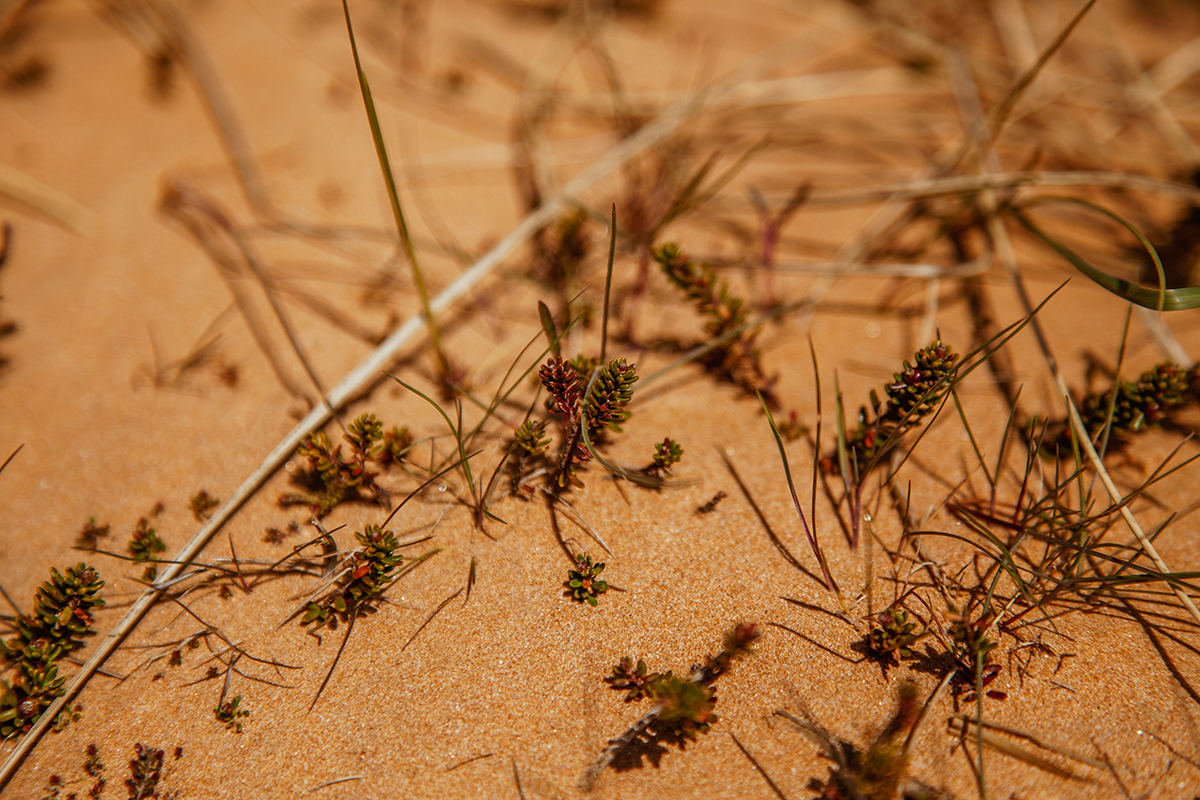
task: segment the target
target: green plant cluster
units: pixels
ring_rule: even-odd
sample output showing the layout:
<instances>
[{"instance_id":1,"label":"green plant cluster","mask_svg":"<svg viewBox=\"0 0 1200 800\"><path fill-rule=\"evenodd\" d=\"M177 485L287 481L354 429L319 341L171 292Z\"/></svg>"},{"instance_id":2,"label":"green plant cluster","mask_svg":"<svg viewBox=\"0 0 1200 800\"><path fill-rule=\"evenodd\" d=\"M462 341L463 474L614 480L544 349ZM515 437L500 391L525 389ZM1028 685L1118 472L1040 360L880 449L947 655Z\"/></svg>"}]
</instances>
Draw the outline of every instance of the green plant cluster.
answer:
<instances>
[{"instance_id":1,"label":"green plant cluster","mask_svg":"<svg viewBox=\"0 0 1200 800\"><path fill-rule=\"evenodd\" d=\"M157 562L159 554L166 550L166 544L158 535L155 528L150 527L147 517L140 517L137 523L128 543L128 551L136 563ZM157 567L150 565L144 570L143 579L147 582L153 582L157 576Z\"/></svg>"},{"instance_id":2,"label":"green plant cluster","mask_svg":"<svg viewBox=\"0 0 1200 800\"><path fill-rule=\"evenodd\" d=\"M779 408L778 399L774 392L775 378L766 376L761 363L761 355L754 342L758 332L748 325L749 316L743 299L734 293L726 282L720 281L710 267L697 265L685 256L677 243L668 243L652 249L652 255L669 281L683 293L686 299L694 303L699 313L707 319L706 330L713 341L722 341L699 359L706 369L721 380L734 384L751 396L761 393L770 408Z\"/></svg>"},{"instance_id":3,"label":"green plant cluster","mask_svg":"<svg viewBox=\"0 0 1200 800\"><path fill-rule=\"evenodd\" d=\"M57 662L66 654L82 646L81 636L89 632L93 620L91 610L106 604L97 594L104 584L94 568L81 562L63 573L51 567L51 576L35 593L32 612L28 615L20 615L16 620L17 635L6 642L0 641L0 652L13 671L12 682L0 681L0 736L8 738L25 733L63 691L66 679L59 676Z\"/></svg>"},{"instance_id":4,"label":"green plant cluster","mask_svg":"<svg viewBox=\"0 0 1200 800\"><path fill-rule=\"evenodd\" d=\"M648 474L655 475L671 475L671 468L682 460L683 448L676 442L667 436L663 441L655 445L655 450L652 456L652 463L642 471Z\"/></svg>"},{"instance_id":5,"label":"green plant cluster","mask_svg":"<svg viewBox=\"0 0 1200 800\"><path fill-rule=\"evenodd\" d=\"M953 654L958 662L972 670L977 659L982 658L984 663L990 661L990 653L998 645L986 636L993 617L992 613L984 613L974 620L970 618L970 610L960 611L955 605L950 605L947 614L950 623L948 634L953 647Z\"/></svg>"},{"instance_id":6,"label":"green plant cluster","mask_svg":"<svg viewBox=\"0 0 1200 800\"><path fill-rule=\"evenodd\" d=\"M238 695L227 701L219 703L214 707L214 714L217 720L223 724L227 730L231 730L240 734L243 730L243 723L241 719L250 717L250 713L247 709L241 708L241 696Z\"/></svg>"},{"instance_id":7,"label":"green plant cluster","mask_svg":"<svg viewBox=\"0 0 1200 800\"><path fill-rule=\"evenodd\" d=\"M606 581L597 579L605 568L606 564L602 562L594 564L590 555L580 553L576 555L575 569L569 571L569 576L566 584L575 600L587 603L594 607L598 604L599 595L605 593L609 587Z\"/></svg>"},{"instance_id":8,"label":"green plant cluster","mask_svg":"<svg viewBox=\"0 0 1200 800\"><path fill-rule=\"evenodd\" d=\"M1200 393L1200 369L1187 370L1174 362L1165 361L1144 372L1134 381L1119 380L1108 391L1088 393L1077 403L1084 427L1097 445L1105 438L1106 430L1116 434L1118 443L1122 443L1125 437L1162 424L1171 414L1196 401ZM1073 452L1070 423L1065 419L1050 423L1042 449L1048 455L1066 456Z\"/></svg>"},{"instance_id":9,"label":"green plant cluster","mask_svg":"<svg viewBox=\"0 0 1200 800\"><path fill-rule=\"evenodd\" d=\"M621 432L620 424L630 416L625 407L632 397L633 385L638 379L635 364L630 364L624 359L614 359L598 371L585 400L581 398L584 381L590 381L595 362L582 357L572 361L563 360L560 356L553 356L539 369L539 377L549 396L547 410L560 416L562 438L557 464L545 464L547 469L553 468L555 482L559 488L583 485L576 473L578 467L592 458L584 440L582 422L586 417L588 439L594 445L600 443L606 430ZM526 455L522 465L527 469L533 455L544 455L548 442L544 423L526 422L515 438Z\"/></svg>"},{"instance_id":10,"label":"green plant cluster","mask_svg":"<svg viewBox=\"0 0 1200 800\"><path fill-rule=\"evenodd\" d=\"M412 445L412 437L406 428L394 427L385 433L383 424L373 414L363 413L352 421L343 437L350 453L343 454L341 442L335 446L324 432L313 433L297 450L298 455L308 460L308 471L296 480L308 491L282 494L278 501L281 506L305 505L319 518L326 516L339 504L349 501L368 502L376 504L386 504L386 493L375 483L378 473L372 470L373 465L387 466L400 463Z\"/></svg>"},{"instance_id":11,"label":"green plant cluster","mask_svg":"<svg viewBox=\"0 0 1200 800\"><path fill-rule=\"evenodd\" d=\"M603 679L614 689L626 692L625 701L630 702L654 696L654 683L663 676L656 672L649 672L645 660L639 659L635 666L632 659L626 656L622 658L620 662L611 669L613 674Z\"/></svg>"},{"instance_id":12,"label":"green plant cluster","mask_svg":"<svg viewBox=\"0 0 1200 800\"><path fill-rule=\"evenodd\" d=\"M917 623L909 620L909 611L893 606L876 615L875 623L867 633L867 652L875 659L881 663L889 666L897 664L901 658L911 658L913 654L911 649L914 644L926 635L926 630L918 631Z\"/></svg>"},{"instance_id":13,"label":"green plant cluster","mask_svg":"<svg viewBox=\"0 0 1200 800\"><path fill-rule=\"evenodd\" d=\"M921 791L924 787L912 786L906 778L908 765L908 752L906 746L906 735L915 723L919 713L918 692L916 685L910 681L903 681L898 688L898 707L891 720L864 752L847 743L823 736L828 755L835 765L829 778L818 787L824 800L893 800L899 797L937 796L933 793L926 795Z\"/></svg>"},{"instance_id":14,"label":"green plant cluster","mask_svg":"<svg viewBox=\"0 0 1200 800\"><path fill-rule=\"evenodd\" d=\"M545 431L546 422L537 420L526 420L514 436L515 444L525 453L532 455L539 455L545 452L551 442Z\"/></svg>"},{"instance_id":15,"label":"green plant cluster","mask_svg":"<svg viewBox=\"0 0 1200 800\"><path fill-rule=\"evenodd\" d=\"M74 800L81 796L89 798L101 798L108 783L103 773L105 769L97 744L91 743L84 748L85 759L82 765L82 772L86 777L66 781L59 773L53 773L48 776L46 793L41 796L41 800L58 800L64 797L64 790L74 785L91 782L85 794L72 790L65 794L66 800Z\"/></svg>"},{"instance_id":16,"label":"green plant cluster","mask_svg":"<svg viewBox=\"0 0 1200 800\"><path fill-rule=\"evenodd\" d=\"M963 611L950 603L947 612L947 618L950 624L947 633L952 656L956 665L953 684L956 693L968 689L967 701L974 699L974 689L977 680L982 687L990 684L1001 671L1000 665L992 662L992 652L999 645L987 636L995 617L994 611L983 610L974 620L970 604ZM1007 697L1005 692L990 690L985 693L994 699L1002 700Z\"/></svg>"},{"instance_id":17,"label":"green plant cluster","mask_svg":"<svg viewBox=\"0 0 1200 800\"><path fill-rule=\"evenodd\" d=\"M164 757L163 750L136 743L135 748L135 757L129 761L130 776L125 782L130 800L151 800L159 797L159 783L162 777Z\"/></svg>"},{"instance_id":18,"label":"green plant cluster","mask_svg":"<svg viewBox=\"0 0 1200 800\"><path fill-rule=\"evenodd\" d=\"M77 547L90 550L96 549L100 545L100 540L109 536L111 527L110 524L99 525L94 516L88 516L77 537Z\"/></svg>"},{"instance_id":19,"label":"green plant cluster","mask_svg":"<svg viewBox=\"0 0 1200 800\"><path fill-rule=\"evenodd\" d=\"M211 516L212 511L220 505L220 500L207 492L207 490L202 489L189 499L189 506L196 520L199 522L207 521Z\"/></svg>"},{"instance_id":20,"label":"green plant cluster","mask_svg":"<svg viewBox=\"0 0 1200 800\"><path fill-rule=\"evenodd\" d=\"M923 418L930 414L949 390L956 374L959 355L939 340L916 352L912 363L906 360L901 371L894 374L892 382L885 387L888 400L883 404L874 390L870 391L871 411L860 409L857 428L845 435L845 457L849 470L860 479L894 447L903 435L917 426ZM826 468L833 472L841 456L829 456L824 461Z\"/></svg>"},{"instance_id":21,"label":"green plant cluster","mask_svg":"<svg viewBox=\"0 0 1200 800\"><path fill-rule=\"evenodd\" d=\"M331 618L355 613L378 596L395 577L392 573L402 564L403 556L395 552L399 545L392 531L382 531L378 526L368 525L363 532L356 532L355 536L361 547L354 557L354 567L335 591L320 601L309 602L300 624L316 623L320 627L330 623Z\"/></svg>"}]
</instances>

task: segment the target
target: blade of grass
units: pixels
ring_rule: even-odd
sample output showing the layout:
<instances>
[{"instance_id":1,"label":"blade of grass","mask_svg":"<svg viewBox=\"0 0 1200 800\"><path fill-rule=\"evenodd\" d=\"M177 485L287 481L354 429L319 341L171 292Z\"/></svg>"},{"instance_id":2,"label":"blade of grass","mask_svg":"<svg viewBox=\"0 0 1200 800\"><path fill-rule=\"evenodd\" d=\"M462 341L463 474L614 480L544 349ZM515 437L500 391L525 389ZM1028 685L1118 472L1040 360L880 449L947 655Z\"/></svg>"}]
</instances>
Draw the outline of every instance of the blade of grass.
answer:
<instances>
[{"instance_id":1,"label":"blade of grass","mask_svg":"<svg viewBox=\"0 0 1200 800\"><path fill-rule=\"evenodd\" d=\"M1146 308L1161 311L1171 311L1192 309L1200 307L1200 288L1191 287L1151 290L1124 279L1117 278L1096 268L1036 225L1020 209L1012 208L1008 211L1020 224L1091 280L1118 297ZM1131 226L1127 226L1149 250L1162 278L1162 268L1156 252L1143 235ZM1076 199L1070 199L1074 202L1095 208L1113 216L1099 207Z\"/></svg>"},{"instance_id":2,"label":"blade of grass","mask_svg":"<svg viewBox=\"0 0 1200 800\"><path fill-rule=\"evenodd\" d=\"M817 538L808 523L797 495L788 459L782 438L768 406L761 393L756 393L767 418L779 451L785 474L785 478L792 498L806 536L819 564L828 590L835 593L840 603L844 606L841 592L831 574Z\"/></svg>"},{"instance_id":3,"label":"blade of grass","mask_svg":"<svg viewBox=\"0 0 1200 800\"><path fill-rule=\"evenodd\" d=\"M551 353L556 357L561 357L560 337L553 320L553 316L544 302L539 300L537 304L541 323L549 343Z\"/></svg>"},{"instance_id":4,"label":"blade of grass","mask_svg":"<svg viewBox=\"0 0 1200 800\"><path fill-rule=\"evenodd\" d=\"M613 273L617 233L616 216L616 203L612 207L610 227L611 232L609 253L607 265L602 322L602 337L600 361L601 365L607 363L606 353L607 349L607 337L612 278Z\"/></svg>"},{"instance_id":5,"label":"blade of grass","mask_svg":"<svg viewBox=\"0 0 1200 800\"><path fill-rule=\"evenodd\" d=\"M451 366L443 348L440 331L432 310L428 290L416 256L403 212L367 77L363 71L348 7L347 0L342 0L344 15L359 86L380 168L385 184L393 215L405 254L411 266L422 309L443 380L451 381Z\"/></svg>"},{"instance_id":6,"label":"blade of grass","mask_svg":"<svg viewBox=\"0 0 1200 800\"><path fill-rule=\"evenodd\" d=\"M383 373L402 386L420 397L435 409L446 423L455 439L460 458L458 463L463 467L464 475L473 495L475 491L473 473L466 452L466 443L462 434L461 421L461 405L457 405L459 415L460 425L456 427L455 423L441 406L429 396L387 371Z\"/></svg>"}]
</instances>

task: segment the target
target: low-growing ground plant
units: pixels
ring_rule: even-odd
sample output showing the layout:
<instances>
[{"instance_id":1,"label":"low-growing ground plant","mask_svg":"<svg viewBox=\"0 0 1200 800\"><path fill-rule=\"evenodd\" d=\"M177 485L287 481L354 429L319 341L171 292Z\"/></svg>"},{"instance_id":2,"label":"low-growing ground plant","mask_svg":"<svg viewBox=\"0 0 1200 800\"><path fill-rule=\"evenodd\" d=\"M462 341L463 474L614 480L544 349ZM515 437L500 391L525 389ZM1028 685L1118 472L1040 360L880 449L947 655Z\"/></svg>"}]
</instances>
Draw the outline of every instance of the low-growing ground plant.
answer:
<instances>
[{"instance_id":1,"label":"low-growing ground plant","mask_svg":"<svg viewBox=\"0 0 1200 800\"><path fill-rule=\"evenodd\" d=\"M661 750L664 745L674 745L682 749L691 741L708 732L719 719L715 711L717 700L712 684L738 660L754 653L753 646L763 635L754 623L740 623L725 633L722 649L682 677L671 672L649 672L644 661L639 659L635 668L632 658L623 657L604 680L615 690L624 691L626 703L648 698L655 706L625 732L613 740L580 780L579 787L589 791L602 773L622 752L647 746L651 750Z\"/></svg>"},{"instance_id":2,"label":"low-growing ground plant","mask_svg":"<svg viewBox=\"0 0 1200 800\"><path fill-rule=\"evenodd\" d=\"M166 544L159 536L155 527L151 527L147 517L140 517L137 522L128 542L127 549L130 556L135 563L158 562L158 556L166 551ZM145 568L142 578L146 582L153 582L157 575L158 567L151 565Z\"/></svg>"},{"instance_id":3,"label":"low-growing ground plant","mask_svg":"<svg viewBox=\"0 0 1200 800\"><path fill-rule=\"evenodd\" d=\"M31 612L15 619L16 637L0 641L0 653L12 680L0 680L0 737L7 739L26 733L45 711L64 691L65 678L58 674L59 663L65 656L83 645L83 637L91 632L92 610L106 605L104 599L98 596L104 582L94 568L81 562L62 573L52 567L50 577L35 593Z\"/></svg>"},{"instance_id":4,"label":"low-growing ground plant","mask_svg":"<svg viewBox=\"0 0 1200 800\"><path fill-rule=\"evenodd\" d=\"M168 771L169 762L165 762L165 751L138 742L134 747L134 757L129 762L129 776L125 781L129 800L158 800L167 797L160 785ZM182 748L176 747L171 761L178 761L183 755Z\"/></svg>"},{"instance_id":5,"label":"low-growing ground plant","mask_svg":"<svg viewBox=\"0 0 1200 800\"><path fill-rule=\"evenodd\" d=\"M197 522L203 522L210 518L212 511L217 508L220 504L219 498L214 497L207 492L207 490L202 489L189 499L189 506Z\"/></svg>"},{"instance_id":6,"label":"low-growing ground plant","mask_svg":"<svg viewBox=\"0 0 1200 800\"><path fill-rule=\"evenodd\" d=\"M242 719L250 717L250 711L241 707L242 695L237 695L214 706L214 714L218 722L222 723L226 729L238 733L242 733L243 729Z\"/></svg>"},{"instance_id":7,"label":"low-growing ground plant","mask_svg":"<svg viewBox=\"0 0 1200 800\"><path fill-rule=\"evenodd\" d=\"M750 396L761 395L771 409L777 409L780 405L774 389L777 378L767 376L761 364L761 354L756 344L757 331L751 324L749 309L741 297L734 293L726 282L719 280L710 267L697 265L684 255L678 244L668 243L653 249L652 255L669 281L684 294L685 298L695 304L699 313L706 318L706 330L715 346L699 358L700 363L720 380L733 384Z\"/></svg>"},{"instance_id":8,"label":"low-growing ground plant","mask_svg":"<svg viewBox=\"0 0 1200 800\"><path fill-rule=\"evenodd\" d=\"M604 570L606 565L602 562L593 563L591 556L584 553L576 554L575 569L569 571L568 578L565 583L568 593L577 601L587 603L594 607L598 604L600 595L604 594L609 588L608 583L598 577Z\"/></svg>"},{"instance_id":9,"label":"low-growing ground plant","mask_svg":"<svg viewBox=\"0 0 1200 800\"><path fill-rule=\"evenodd\" d=\"M324 517L342 502L357 502L386 506L389 496L376 482L379 473L372 468L400 463L413 443L406 429L395 427L385 433L383 424L372 414L364 413L355 418L347 428L343 437L349 449L348 455L342 453L342 444L333 445L328 435L322 432L312 434L296 453L307 461L308 469L295 478L295 483L303 487L303 491L286 493L279 497L280 507L305 506L320 519Z\"/></svg>"},{"instance_id":10,"label":"low-growing ground plant","mask_svg":"<svg viewBox=\"0 0 1200 800\"><path fill-rule=\"evenodd\" d=\"M1169 424L1173 416L1187 406L1195 403L1200 395L1200 371L1187 369L1167 360L1144 372L1135 381L1119 380L1104 392L1089 392L1077 401L1083 424L1096 447L1102 452L1114 452L1127 446L1131 436L1145 430ZM1052 457L1067 459L1074 458L1073 432L1067 419L1046 422L1035 417L1028 425L1029 431L1040 439L1042 451Z\"/></svg>"}]
</instances>

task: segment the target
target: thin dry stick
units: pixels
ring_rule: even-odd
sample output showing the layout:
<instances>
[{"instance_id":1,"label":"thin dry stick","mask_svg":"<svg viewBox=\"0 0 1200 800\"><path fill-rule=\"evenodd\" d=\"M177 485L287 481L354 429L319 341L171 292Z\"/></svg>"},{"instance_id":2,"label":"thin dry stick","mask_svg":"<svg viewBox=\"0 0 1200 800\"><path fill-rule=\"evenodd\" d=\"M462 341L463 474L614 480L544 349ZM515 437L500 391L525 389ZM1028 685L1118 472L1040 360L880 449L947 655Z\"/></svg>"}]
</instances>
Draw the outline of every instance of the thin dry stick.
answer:
<instances>
[{"instance_id":1,"label":"thin dry stick","mask_svg":"<svg viewBox=\"0 0 1200 800\"><path fill-rule=\"evenodd\" d=\"M949 732L961 737L971 736L980 740L988 747L1051 773L1061 778L1072 780L1084 780L1070 771L1006 739L987 729L987 722L981 727L974 718L962 716L951 717L948 723Z\"/></svg>"},{"instance_id":2,"label":"thin dry stick","mask_svg":"<svg viewBox=\"0 0 1200 800\"><path fill-rule=\"evenodd\" d=\"M312 787L307 790L310 793L333 785L356 780L362 780L367 777L364 775L354 775L335 779L322 783Z\"/></svg>"},{"instance_id":3,"label":"thin dry stick","mask_svg":"<svg viewBox=\"0 0 1200 800\"><path fill-rule=\"evenodd\" d=\"M953 176L907 181L868 188L813 191L806 202L809 207L831 207L872 203L891 198L918 199L949 195L976 193L985 189L1010 190L1025 186L1081 186L1144 191L1161 194L1192 203L1200 203L1200 190L1194 186L1138 175L1104 171L1035 171Z\"/></svg>"},{"instance_id":4,"label":"thin dry stick","mask_svg":"<svg viewBox=\"0 0 1200 800\"><path fill-rule=\"evenodd\" d=\"M1144 105L1149 117L1163 136L1188 162L1189 169L1195 169L1200 163L1200 149L1172 111L1141 65L1122 36L1114 29L1105 16L1101 14L1100 19L1104 24L1107 40L1111 43L1128 81L1127 92L1138 102Z\"/></svg>"},{"instance_id":5,"label":"thin dry stick","mask_svg":"<svg viewBox=\"0 0 1200 800\"><path fill-rule=\"evenodd\" d=\"M994 142L1007 122L1014 108L1029 86L1037 77L1045 65L1059 50L1074 30L1098 0L1089 0L1052 43L1014 85L1000 103L992 109L987 122L988 138L989 143Z\"/></svg>"},{"instance_id":6,"label":"thin dry stick","mask_svg":"<svg viewBox=\"0 0 1200 800\"><path fill-rule=\"evenodd\" d=\"M1161 315L1152 309L1137 305L1133 308L1142 323L1164 354L1168 358L1186 369L1191 369L1194 365L1194 361L1170 331Z\"/></svg>"},{"instance_id":7,"label":"thin dry stick","mask_svg":"<svg viewBox=\"0 0 1200 800\"><path fill-rule=\"evenodd\" d=\"M69 228L77 233L83 233L89 225L92 213L59 191L36 180L15 168L0 163L0 197L22 208L41 215Z\"/></svg>"},{"instance_id":8,"label":"thin dry stick","mask_svg":"<svg viewBox=\"0 0 1200 800\"><path fill-rule=\"evenodd\" d=\"M65 686L63 694L45 712L12 751L0 769L0 792L6 787L16 771L53 722L59 711L75 698L96 671L140 621L162 592L160 585L175 578L203 548L226 521L240 508L295 450L306 436L330 420L337 409L369 382L375 379L393 356L425 327L424 315L416 315L399 328L328 393L329 406L316 406L290 431L212 517L178 553L154 585L143 592L120 621L113 626L90 657ZM562 192L525 216L511 232L429 304L432 315L446 310L496 267L536 231L554 219L580 195L624 165L672 135L681 124L691 117L700 97L706 95L716 102L731 94L739 82L777 66L795 52L795 40L791 40L749 60L731 74L721 88L697 91L696 99L669 108L568 183Z\"/></svg>"}]
</instances>

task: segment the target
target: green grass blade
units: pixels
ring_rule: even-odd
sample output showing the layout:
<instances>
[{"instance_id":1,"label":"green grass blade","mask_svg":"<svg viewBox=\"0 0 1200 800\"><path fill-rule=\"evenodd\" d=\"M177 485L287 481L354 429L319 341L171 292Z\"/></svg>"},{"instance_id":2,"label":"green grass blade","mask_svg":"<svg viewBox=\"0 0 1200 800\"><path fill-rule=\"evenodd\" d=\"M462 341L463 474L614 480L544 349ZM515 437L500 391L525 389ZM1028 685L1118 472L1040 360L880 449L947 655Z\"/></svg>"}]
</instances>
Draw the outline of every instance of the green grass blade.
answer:
<instances>
[{"instance_id":1,"label":"green grass blade","mask_svg":"<svg viewBox=\"0 0 1200 800\"><path fill-rule=\"evenodd\" d=\"M455 439L466 479L474 491L474 480L469 460L466 451L465 441L460 428L456 427L453 421L441 406L434 400L419 390L403 381L390 373L383 373L402 386L420 397L437 410L446 423Z\"/></svg>"},{"instance_id":2,"label":"green grass blade","mask_svg":"<svg viewBox=\"0 0 1200 800\"><path fill-rule=\"evenodd\" d=\"M1054 250L1065 260L1098 285L1127 301L1152 310L1167 311L1187 310L1200 307L1200 288L1195 287L1148 289L1128 280L1115 277L1095 267L1073 251L1046 233L1029 219L1021 210L1014 208L1009 211L1017 221L1031 233ZM1161 262L1155 250L1143 234L1122 217L1098 205L1075 198L1045 198L1045 199L1078 204L1100 212L1121 224L1135 236L1150 255L1159 273L1160 282L1164 280Z\"/></svg>"},{"instance_id":3,"label":"green grass blade","mask_svg":"<svg viewBox=\"0 0 1200 800\"><path fill-rule=\"evenodd\" d=\"M611 291L617 233L616 216L616 203L612 206L610 226L611 236L606 275L602 322L602 335L600 363L607 364L607 337Z\"/></svg>"},{"instance_id":4,"label":"green grass blade","mask_svg":"<svg viewBox=\"0 0 1200 800\"><path fill-rule=\"evenodd\" d=\"M442 346L440 331L432 314L428 289L418 263L403 212L368 80L363 70L348 7L347 0L342 0L344 14L358 81L366 112L374 145L394 218L403 248L413 270L414 282L418 290L423 312L427 322L434 349L443 377L450 378L450 366Z\"/></svg>"},{"instance_id":5,"label":"green grass blade","mask_svg":"<svg viewBox=\"0 0 1200 800\"><path fill-rule=\"evenodd\" d=\"M543 301L539 300L537 305L540 319L543 329L549 342L550 350L555 357L561 357L561 350L558 331L557 330L552 315L547 306Z\"/></svg>"},{"instance_id":6,"label":"green grass blade","mask_svg":"<svg viewBox=\"0 0 1200 800\"><path fill-rule=\"evenodd\" d=\"M768 406L760 391L756 394L767 416L770 427L778 448L784 469L787 484L796 509L800 518L805 534L821 568L827 588L841 598L840 590L832 576L813 530L810 528L797 495L788 459L782 438Z\"/></svg>"}]
</instances>

